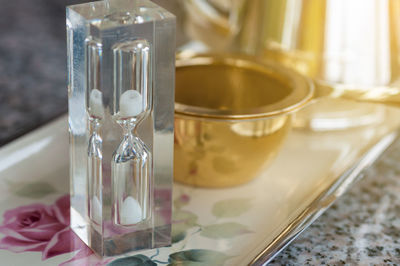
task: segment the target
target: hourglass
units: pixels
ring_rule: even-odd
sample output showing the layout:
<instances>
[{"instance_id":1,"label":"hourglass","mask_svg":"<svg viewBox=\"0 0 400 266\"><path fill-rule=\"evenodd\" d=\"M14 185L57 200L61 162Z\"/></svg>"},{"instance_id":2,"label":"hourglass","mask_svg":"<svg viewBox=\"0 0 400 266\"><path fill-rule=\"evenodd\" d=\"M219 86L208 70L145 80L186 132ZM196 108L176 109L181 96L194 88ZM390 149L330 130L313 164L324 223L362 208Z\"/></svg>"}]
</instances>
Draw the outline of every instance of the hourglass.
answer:
<instances>
[{"instance_id":1,"label":"hourglass","mask_svg":"<svg viewBox=\"0 0 400 266\"><path fill-rule=\"evenodd\" d=\"M123 140L113 155L112 164L112 177L113 221L115 225L128 226L134 225L149 219L151 204L152 166L152 159L151 152L143 141L139 138L136 130L141 121L149 114L151 107L151 87L150 83L151 79L150 74L150 44L145 40L134 40L115 45L113 49L114 63L115 70L114 73L114 118L123 130Z\"/></svg>"},{"instance_id":2,"label":"hourglass","mask_svg":"<svg viewBox=\"0 0 400 266\"><path fill-rule=\"evenodd\" d=\"M102 98L102 92L99 90L100 86L100 79L99 75L101 52L101 45L88 39L86 43L86 50L87 60L86 64L87 100L90 129L91 134L89 140L88 151L87 170L88 210L88 215L92 222L99 224L101 223L102 211L101 203L102 199L102 159L103 155L102 148L102 139L100 133L100 129L104 115L104 110Z\"/></svg>"},{"instance_id":3,"label":"hourglass","mask_svg":"<svg viewBox=\"0 0 400 266\"><path fill-rule=\"evenodd\" d=\"M148 0L101 0L67 7L68 83L70 147L70 175L71 229L99 256L115 256L142 249L158 248L171 245L171 218L172 208L174 125L175 18L172 14Z\"/></svg>"}]
</instances>

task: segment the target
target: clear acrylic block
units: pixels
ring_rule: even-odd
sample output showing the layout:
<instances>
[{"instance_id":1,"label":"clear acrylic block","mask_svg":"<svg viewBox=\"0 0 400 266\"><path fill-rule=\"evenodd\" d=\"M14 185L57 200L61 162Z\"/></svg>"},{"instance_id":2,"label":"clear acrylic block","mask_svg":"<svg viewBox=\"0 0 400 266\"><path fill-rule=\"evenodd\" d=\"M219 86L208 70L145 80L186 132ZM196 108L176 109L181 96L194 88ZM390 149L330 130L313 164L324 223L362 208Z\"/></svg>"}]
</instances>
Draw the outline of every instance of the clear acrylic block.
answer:
<instances>
[{"instance_id":1,"label":"clear acrylic block","mask_svg":"<svg viewBox=\"0 0 400 266\"><path fill-rule=\"evenodd\" d=\"M173 150L174 81L175 65L175 17L164 9L147 0L110 0L82 4L67 7L67 26L69 113L71 182L70 186L71 200L71 227L80 238L100 256L114 256L141 249L147 249L170 245Z\"/></svg>"}]
</instances>

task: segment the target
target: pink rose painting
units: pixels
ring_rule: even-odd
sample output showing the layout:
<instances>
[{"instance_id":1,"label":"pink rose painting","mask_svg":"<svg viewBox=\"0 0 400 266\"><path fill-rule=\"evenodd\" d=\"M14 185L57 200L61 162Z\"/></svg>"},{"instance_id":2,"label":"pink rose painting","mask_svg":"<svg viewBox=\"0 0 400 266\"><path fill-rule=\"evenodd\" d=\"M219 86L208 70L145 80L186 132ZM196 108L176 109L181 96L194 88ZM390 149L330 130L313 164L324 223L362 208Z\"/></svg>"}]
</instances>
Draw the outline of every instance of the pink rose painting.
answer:
<instances>
[{"instance_id":1,"label":"pink rose painting","mask_svg":"<svg viewBox=\"0 0 400 266\"><path fill-rule=\"evenodd\" d=\"M93 253L72 231L69 226L70 220L70 211L69 194L59 198L53 205L33 204L19 207L6 211L3 216L3 222L0 226L0 232L4 235L0 242L0 249L8 250L17 253L30 251L42 253L42 261L61 254L69 253L75 251L76 253L72 259L61 264L62 266L73 265L104 265L104 263L97 259Z\"/></svg>"}]
</instances>

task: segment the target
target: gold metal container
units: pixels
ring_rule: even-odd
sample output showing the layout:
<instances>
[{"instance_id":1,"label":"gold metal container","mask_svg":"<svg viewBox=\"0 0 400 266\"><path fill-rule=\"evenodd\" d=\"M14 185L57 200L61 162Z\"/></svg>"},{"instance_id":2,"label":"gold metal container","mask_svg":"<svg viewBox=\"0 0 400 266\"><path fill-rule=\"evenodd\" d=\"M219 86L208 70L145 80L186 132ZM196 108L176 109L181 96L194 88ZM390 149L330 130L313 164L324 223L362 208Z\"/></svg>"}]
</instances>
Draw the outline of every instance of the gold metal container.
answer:
<instances>
[{"instance_id":1,"label":"gold metal container","mask_svg":"<svg viewBox=\"0 0 400 266\"><path fill-rule=\"evenodd\" d=\"M190 185L206 187L222 187L238 185L249 181L256 177L277 154L291 125L291 113L302 107L312 99L314 91L312 83L306 78L293 71L273 63L265 62L260 62L248 57L236 55L217 55L206 54L178 58L176 72L175 127L174 166L174 180Z\"/></svg>"}]
</instances>

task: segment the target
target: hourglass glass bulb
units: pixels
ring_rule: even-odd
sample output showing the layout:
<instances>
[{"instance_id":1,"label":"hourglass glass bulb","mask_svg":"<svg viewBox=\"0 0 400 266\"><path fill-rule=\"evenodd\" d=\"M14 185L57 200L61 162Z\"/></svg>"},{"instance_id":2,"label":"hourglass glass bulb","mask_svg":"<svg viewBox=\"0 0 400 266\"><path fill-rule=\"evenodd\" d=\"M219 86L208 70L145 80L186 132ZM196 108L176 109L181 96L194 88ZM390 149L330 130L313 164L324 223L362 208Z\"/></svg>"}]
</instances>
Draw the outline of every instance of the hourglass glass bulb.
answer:
<instances>
[{"instance_id":1,"label":"hourglass glass bulb","mask_svg":"<svg viewBox=\"0 0 400 266\"><path fill-rule=\"evenodd\" d=\"M120 116L125 117L133 117L138 115L143 112L142 105L142 96L138 91L134 90L127 90L121 95L120 102Z\"/></svg>"},{"instance_id":2,"label":"hourglass glass bulb","mask_svg":"<svg viewBox=\"0 0 400 266\"><path fill-rule=\"evenodd\" d=\"M115 117L118 123L122 126L124 136L119 146L114 153L112 163L112 178L113 203L114 207L113 218L115 224L121 226L134 226L149 220L151 216L151 205L150 205L152 178L152 158L151 153L141 138L136 135L136 129L151 111L149 104L152 96L150 83L151 79L150 70L150 64L151 60L150 53L151 50L148 41L141 39L124 42L115 45L113 49L115 68L114 79L115 91L114 93L116 102L114 105Z\"/></svg>"},{"instance_id":3,"label":"hourglass glass bulb","mask_svg":"<svg viewBox=\"0 0 400 266\"><path fill-rule=\"evenodd\" d=\"M97 89L93 89L90 94L89 99L89 109L90 115L95 117L102 118L104 117L104 109L102 101L102 92Z\"/></svg>"}]
</instances>

